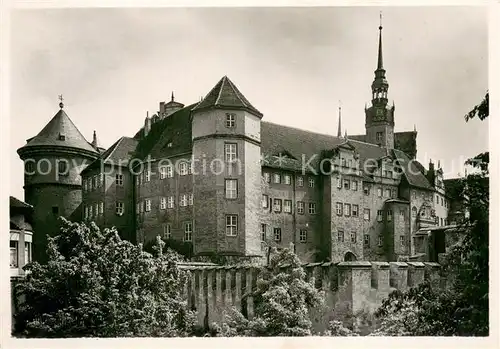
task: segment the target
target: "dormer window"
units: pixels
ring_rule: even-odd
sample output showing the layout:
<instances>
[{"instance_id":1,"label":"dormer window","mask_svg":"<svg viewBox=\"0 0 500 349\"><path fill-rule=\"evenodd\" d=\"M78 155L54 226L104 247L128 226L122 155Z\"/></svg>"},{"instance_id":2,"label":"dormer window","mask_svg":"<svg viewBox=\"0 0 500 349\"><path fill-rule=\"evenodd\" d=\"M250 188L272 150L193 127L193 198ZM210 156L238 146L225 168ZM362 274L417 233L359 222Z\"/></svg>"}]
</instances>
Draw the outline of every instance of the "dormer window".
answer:
<instances>
[{"instance_id":1,"label":"dormer window","mask_svg":"<svg viewBox=\"0 0 500 349\"><path fill-rule=\"evenodd\" d=\"M65 134L61 133L59 133L58 139L62 141L65 141L66 137L65 138Z\"/></svg>"},{"instance_id":2,"label":"dormer window","mask_svg":"<svg viewBox=\"0 0 500 349\"><path fill-rule=\"evenodd\" d=\"M226 127L229 128L234 128L235 126L235 120L236 116L237 115L228 113L227 115L226 113Z\"/></svg>"}]
</instances>

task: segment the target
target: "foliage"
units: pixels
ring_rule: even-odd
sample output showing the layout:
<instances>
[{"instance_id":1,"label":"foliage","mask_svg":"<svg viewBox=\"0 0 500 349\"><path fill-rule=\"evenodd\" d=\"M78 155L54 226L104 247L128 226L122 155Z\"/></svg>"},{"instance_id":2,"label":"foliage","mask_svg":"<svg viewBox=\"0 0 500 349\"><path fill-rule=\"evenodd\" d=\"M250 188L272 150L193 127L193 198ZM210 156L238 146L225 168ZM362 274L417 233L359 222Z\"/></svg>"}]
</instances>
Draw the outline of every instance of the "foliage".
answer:
<instances>
[{"instance_id":1,"label":"foliage","mask_svg":"<svg viewBox=\"0 0 500 349\"><path fill-rule=\"evenodd\" d=\"M176 252L182 258L186 260L190 260L193 255L193 246L192 242L181 241L172 239L162 239L165 249L170 249ZM143 244L143 248L145 252L153 253L157 245L157 241L149 241Z\"/></svg>"},{"instance_id":2,"label":"foliage","mask_svg":"<svg viewBox=\"0 0 500 349\"><path fill-rule=\"evenodd\" d=\"M483 120L489 116L489 92L487 92L483 100L477 105L473 107L473 109L466 114L465 117L466 122L473 118L477 116L480 120Z\"/></svg>"},{"instance_id":3,"label":"foliage","mask_svg":"<svg viewBox=\"0 0 500 349\"><path fill-rule=\"evenodd\" d=\"M257 282L256 290L249 294L244 295L243 298L251 296L254 302L254 313L252 318L248 319L240 312L235 309L225 316L225 322L218 329L217 335L234 336L304 336L311 335L312 324L309 318L308 308L320 306L324 298L323 293L314 288L314 279L306 282L306 274L297 256L287 248L271 255L269 264L262 270L261 277Z\"/></svg>"},{"instance_id":4,"label":"foliage","mask_svg":"<svg viewBox=\"0 0 500 349\"><path fill-rule=\"evenodd\" d=\"M481 172L468 175L459 186L464 189L458 199L462 201L470 216L462 224L466 234L462 242L454 246L448 254L443 268L444 274L452 276L452 283L450 288L446 290L433 290L427 283L403 293L398 291L391 294L384 302L376 314L382 319L382 327L374 334L397 335L430 335L487 336L489 332L489 225L489 182L488 175L489 153L485 152L466 162L478 168ZM470 112L466 118L468 120L476 115L482 120L488 117L488 93L485 99Z\"/></svg>"},{"instance_id":5,"label":"foliage","mask_svg":"<svg viewBox=\"0 0 500 349\"><path fill-rule=\"evenodd\" d=\"M180 258L175 252L163 250L164 246L159 238L155 256L144 251L141 245L136 246L125 240L121 240L115 229L106 229L102 233L93 222L89 227L84 224L72 223L63 219L61 233L57 236L48 238L48 263L43 265L35 262L27 266L29 273L16 289L17 295L23 295L25 300L20 305L20 310L16 317L16 334L31 337L84 337L149 336L185 336L189 334L194 324L194 314L187 310L187 306L181 294L187 275L176 266Z\"/></svg>"},{"instance_id":6,"label":"foliage","mask_svg":"<svg viewBox=\"0 0 500 349\"><path fill-rule=\"evenodd\" d=\"M344 325L341 321L337 320L334 320L329 322L328 328L323 335L328 336L358 336L358 333L345 326Z\"/></svg>"}]
</instances>

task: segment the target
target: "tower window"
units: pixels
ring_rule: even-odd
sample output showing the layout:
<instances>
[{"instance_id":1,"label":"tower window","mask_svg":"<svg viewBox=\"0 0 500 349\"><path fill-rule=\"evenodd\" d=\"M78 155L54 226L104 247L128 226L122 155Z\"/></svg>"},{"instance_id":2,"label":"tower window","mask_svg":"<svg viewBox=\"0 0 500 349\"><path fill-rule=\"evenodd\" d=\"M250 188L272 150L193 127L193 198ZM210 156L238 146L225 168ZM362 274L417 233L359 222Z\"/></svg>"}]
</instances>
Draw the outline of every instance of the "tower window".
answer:
<instances>
[{"instance_id":1,"label":"tower window","mask_svg":"<svg viewBox=\"0 0 500 349\"><path fill-rule=\"evenodd\" d=\"M226 215L226 235L229 236L236 236L237 234L237 230L238 216L236 215Z\"/></svg>"},{"instance_id":2,"label":"tower window","mask_svg":"<svg viewBox=\"0 0 500 349\"><path fill-rule=\"evenodd\" d=\"M124 211L124 203L122 202L116 202L116 214L120 216L123 215ZM146 203L149 201L149 202L151 201L147 200Z\"/></svg>"},{"instance_id":3,"label":"tower window","mask_svg":"<svg viewBox=\"0 0 500 349\"><path fill-rule=\"evenodd\" d=\"M338 233L338 242L344 242L344 232L343 230L339 230Z\"/></svg>"},{"instance_id":4,"label":"tower window","mask_svg":"<svg viewBox=\"0 0 500 349\"><path fill-rule=\"evenodd\" d=\"M314 188L315 182L314 178L309 178L309 186L310 188Z\"/></svg>"},{"instance_id":5,"label":"tower window","mask_svg":"<svg viewBox=\"0 0 500 349\"><path fill-rule=\"evenodd\" d=\"M58 160L57 159L58 167L58 174L61 175L67 175L68 173L68 164L66 160L62 159Z\"/></svg>"},{"instance_id":6,"label":"tower window","mask_svg":"<svg viewBox=\"0 0 500 349\"><path fill-rule=\"evenodd\" d=\"M352 243L356 243L357 241L357 233L355 232L351 232L351 241Z\"/></svg>"},{"instance_id":7,"label":"tower window","mask_svg":"<svg viewBox=\"0 0 500 349\"><path fill-rule=\"evenodd\" d=\"M237 179L226 179L225 182L225 197L228 199L236 199L237 197Z\"/></svg>"},{"instance_id":8,"label":"tower window","mask_svg":"<svg viewBox=\"0 0 500 349\"><path fill-rule=\"evenodd\" d=\"M65 141L66 137L65 138L65 134L61 133L59 133L58 139L62 141Z\"/></svg>"},{"instance_id":9,"label":"tower window","mask_svg":"<svg viewBox=\"0 0 500 349\"><path fill-rule=\"evenodd\" d=\"M376 140L377 142L381 142L383 138L383 132L377 132L376 135Z\"/></svg>"},{"instance_id":10,"label":"tower window","mask_svg":"<svg viewBox=\"0 0 500 349\"><path fill-rule=\"evenodd\" d=\"M116 185L119 186L123 186L123 174L116 174Z\"/></svg>"},{"instance_id":11,"label":"tower window","mask_svg":"<svg viewBox=\"0 0 500 349\"><path fill-rule=\"evenodd\" d=\"M351 204L344 204L344 216L350 216L351 214Z\"/></svg>"},{"instance_id":12,"label":"tower window","mask_svg":"<svg viewBox=\"0 0 500 349\"><path fill-rule=\"evenodd\" d=\"M369 246L370 244L370 236L369 234L365 234L364 237L364 244L365 246Z\"/></svg>"},{"instance_id":13,"label":"tower window","mask_svg":"<svg viewBox=\"0 0 500 349\"><path fill-rule=\"evenodd\" d=\"M237 144L235 143L225 143L224 147L225 157L226 162L234 162L237 158Z\"/></svg>"},{"instance_id":14,"label":"tower window","mask_svg":"<svg viewBox=\"0 0 500 349\"><path fill-rule=\"evenodd\" d=\"M228 114L230 113L226 114L226 127L229 128L233 128L235 127L235 123L236 115L234 114Z\"/></svg>"},{"instance_id":15,"label":"tower window","mask_svg":"<svg viewBox=\"0 0 500 349\"><path fill-rule=\"evenodd\" d=\"M314 203L309 203L309 214L316 214L316 204Z\"/></svg>"},{"instance_id":16,"label":"tower window","mask_svg":"<svg viewBox=\"0 0 500 349\"><path fill-rule=\"evenodd\" d=\"M190 242L191 240L192 242L192 237L193 229L192 222L186 222L185 224L184 241Z\"/></svg>"}]
</instances>

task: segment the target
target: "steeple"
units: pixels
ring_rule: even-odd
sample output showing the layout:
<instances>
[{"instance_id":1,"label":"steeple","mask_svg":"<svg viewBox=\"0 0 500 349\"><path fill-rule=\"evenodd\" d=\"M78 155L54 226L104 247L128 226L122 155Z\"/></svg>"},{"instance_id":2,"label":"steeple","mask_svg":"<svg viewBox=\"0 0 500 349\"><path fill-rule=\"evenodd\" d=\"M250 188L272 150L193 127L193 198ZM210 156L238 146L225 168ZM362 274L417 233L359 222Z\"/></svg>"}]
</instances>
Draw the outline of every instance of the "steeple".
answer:
<instances>
[{"instance_id":1,"label":"steeple","mask_svg":"<svg viewBox=\"0 0 500 349\"><path fill-rule=\"evenodd\" d=\"M93 134L93 138L92 143L91 143L94 148L97 149L98 149L98 142L96 134L96 132L94 129Z\"/></svg>"},{"instance_id":2,"label":"steeple","mask_svg":"<svg viewBox=\"0 0 500 349\"><path fill-rule=\"evenodd\" d=\"M339 100L339 111L338 126L338 130L337 137L342 137L341 130L341 104Z\"/></svg>"},{"instance_id":3,"label":"steeple","mask_svg":"<svg viewBox=\"0 0 500 349\"><path fill-rule=\"evenodd\" d=\"M172 90L171 97L171 102L174 102L174 93Z\"/></svg>"},{"instance_id":4,"label":"steeple","mask_svg":"<svg viewBox=\"0 0 500 349\"><path fill-rule=\"evenodd\" d=\"M388 88L389 86L385 76L385 70L383 66L382 35L382 28L383 30L382 21L382 15L380 12L379 38L378 53L377 68L374 73L375 73L375 77L372 86L372 105L382 106L386 106L388 101L387 96Z\"/></svg>"}]
</instances>

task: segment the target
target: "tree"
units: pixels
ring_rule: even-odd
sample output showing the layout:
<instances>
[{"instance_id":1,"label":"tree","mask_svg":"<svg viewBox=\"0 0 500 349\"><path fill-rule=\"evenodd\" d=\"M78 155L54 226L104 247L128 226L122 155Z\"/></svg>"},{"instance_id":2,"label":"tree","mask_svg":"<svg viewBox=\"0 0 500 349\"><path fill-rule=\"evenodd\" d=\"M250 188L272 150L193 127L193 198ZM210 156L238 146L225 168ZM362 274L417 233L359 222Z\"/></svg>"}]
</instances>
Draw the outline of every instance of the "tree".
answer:
<instances>
[{"instance_id":1,"label":"tree","mask_svg":"<svg viewBox=\"0 0 500 349\"><path fill-rule=\"evenodd\" d=\"M377 334L394 334L396 329L400 333L412 335L432 335L487 336L489 332L489 184L488 174L489 153L485 152L467 161L467 164L474 166L479 169L478 173L470 174L463 179L461 184L462 192L458 199L463 201L469 213L469 217L461 224L465 228L466 234L462 242L454 246L447 257L446 263L442 266L445 274L453 276L453 282L449 290L432 290L427 283L406 292L395 291L384 302L376 314L383 320L382 325ZM488 93L484 100L466 115L466 122L477 116L481 121L489 117Z\"/></svg>"},{"instance_id":2,"label":"tree","mask_svg":"<svg viewBox=\"0 0 500 349\"><path fill-rule=\"evenodd\" d=\"M261 277L258 281L256 290L250 294L244 296L244 298L251 296L254 301L254 315L252 319L248 319L240 312L235 309L227 315L226 320L221 326L217 326L218 335L230 336L234 335L245 336L304 336L311 335L312 324L309 318L308 308L320 306L324 297L322 292L315 289L314 280L306 281L306 274L297 256L289 249L284 249L271 256L269 264L262 270Z\"/></svg>"},{"instance_id":3,"label":"tree","mask_svg":"<svg viewBox=\"0 0 500 349\"><path fill-rule=\"evenodd\" d=\"M179 257L175 252L162 250L164 246L159 238L155 256L144 251L141 244L137 246L121 239L115 229L105 229L102 233L94 223L88 225L70 222L63 219L62 229L58 236L48 238L48 263L43 265L35 262L25 268L30 272L16 289L16 293L23 296L24 300L16 317L16 333L27 337L86 337L149 336L185 336L189 334L194 325L194 314L187 310L187 305L181 293L187 277L186 273L177 267Z\"/></svg>"}]
</instances>

